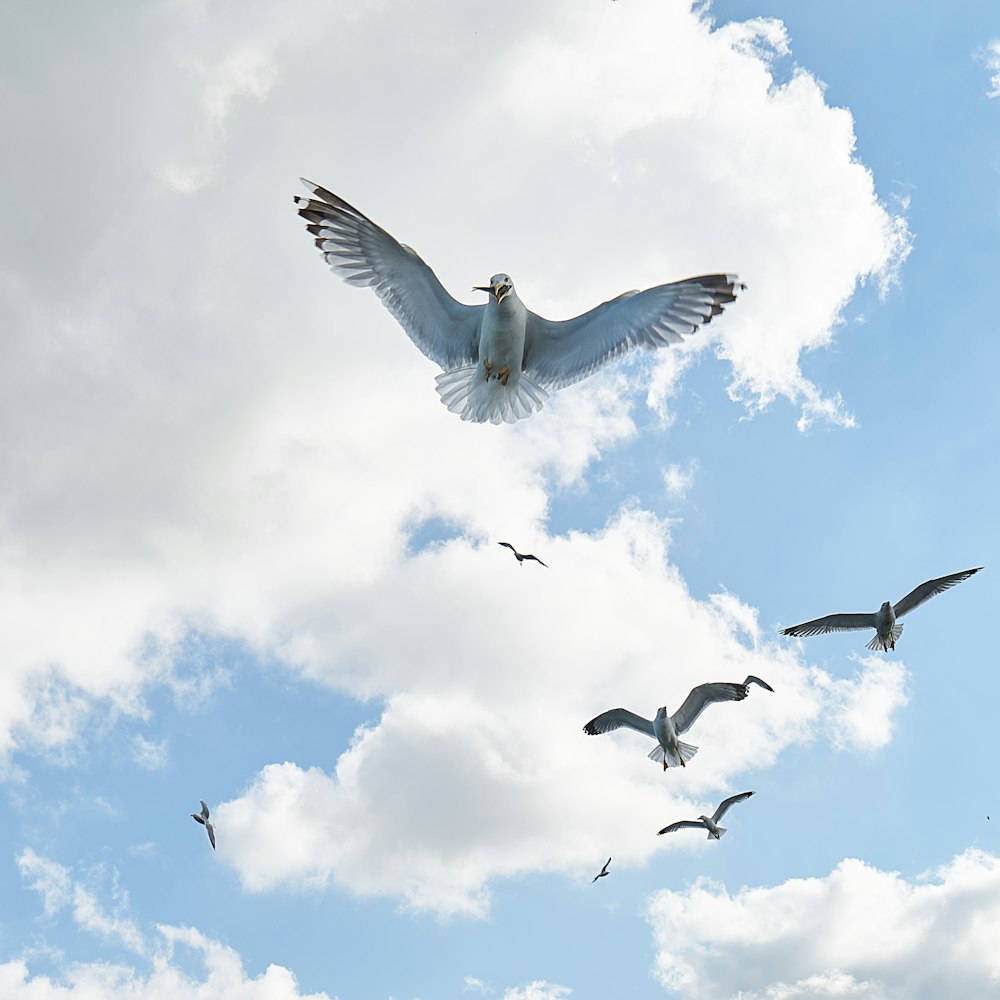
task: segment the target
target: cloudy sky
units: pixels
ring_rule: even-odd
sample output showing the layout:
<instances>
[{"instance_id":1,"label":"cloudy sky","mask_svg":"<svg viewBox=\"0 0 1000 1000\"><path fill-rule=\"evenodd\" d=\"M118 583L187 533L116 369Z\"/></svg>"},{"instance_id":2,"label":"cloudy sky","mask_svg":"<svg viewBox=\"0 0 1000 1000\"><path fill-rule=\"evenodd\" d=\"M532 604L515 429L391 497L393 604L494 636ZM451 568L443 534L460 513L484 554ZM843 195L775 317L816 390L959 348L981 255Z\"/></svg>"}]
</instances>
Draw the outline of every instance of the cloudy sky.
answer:
<instances>
[{"instance_id":1,"label":"cloudy sky","mask_svg":"<svg viewBox=\"0 0 1000 1000\"><path fill-rule=\"evenodd\" d=\"M803 5L786 0L609 0L264 4L211 0L47 4L10 0L0 10L4 208L0 263L0 994L12 1000L487 998L503 1000L675 997L683 1000L983 996L1000 987L1000 790L995 675L986 627L997 600L998 349L993 317L1000 228L1000 13L987 0L918 11L902 1ZM623 291L705 272L738 271L748 291L683 349L636 356L552 397L541 412L514 426L465 425L440 404L429 363L372 294L329 274L292 207L300 174L336 191L421 254L460 300L498 271L511 273L527 306L553 319L571 316ZM706 680L740 680L751 672L775 688L708 711L687 736L701 751L684 772L661 772L636 733L585 737L582 723L616 704L649 716ZM987 570L913 614L894 654L869 654L859 633L789 641L778 629L828 612L872 610L928 578L983 564ZM717 844L694 830L657 838L656 830L751 788ZM204 798L217 824L217 852L189 816ZM551 567L518 566L499 540L539 554Z\"/></svg>"}]
</instances>

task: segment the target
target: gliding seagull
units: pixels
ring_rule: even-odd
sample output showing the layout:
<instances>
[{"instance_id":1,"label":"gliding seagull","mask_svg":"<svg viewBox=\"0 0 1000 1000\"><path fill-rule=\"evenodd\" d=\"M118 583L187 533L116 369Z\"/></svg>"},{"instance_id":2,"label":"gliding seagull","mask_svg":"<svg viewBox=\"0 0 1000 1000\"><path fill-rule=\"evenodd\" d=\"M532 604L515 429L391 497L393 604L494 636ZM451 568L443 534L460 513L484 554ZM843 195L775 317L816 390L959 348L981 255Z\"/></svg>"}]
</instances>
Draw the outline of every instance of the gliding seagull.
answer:
<instances>
[{"instance_id":1,"label":"gliding seagull","mask_svg":"<svg viewBox=\"0 0 1000 1000\"><path fill-rule=\"evenodd\" d=\"M719 822L730 807L736 803L744 801L753 795L752 790L729 797L721 802L712 817L701 815L697 821L687 820L678 821L669 825L658 831L658 835L672 832L684 828L704 828L708 830L708 839L714 839L719 840L726 831L726 828L718 826Z\"/></svg>"},{"instance_id":2,"label":"gliding seagull","mask_svg":"<svg viewBox=\"0 0 1000 1000\"><path fill-rule=\"evenodd\" d=\"M513 423L539 409L552 391L577 382L637 346L649 349L679 343L721 312L745 286L732 274L711 274L622 294L569 321L550 321L529 311L520 301L508 274L496 273L485 286L474 286L489 296L485 305L471 306L456 301L421 258L337 195L302 178L312 197L293 199L327 264L353 285L371 286L417 347L445 371L435 379L443 403L464 420Z\"/></svg>"},{"instance_id":3,"label":"gliding seagull","mask_svg":"<svg viewBox=\"0 0 1000 1000\"><path fill-rule=\"evenodd\" d=\"M601 871L593 878L592 883L596 882L599 878L609 875L608 867L610 864L611 858L610 856L608 860L604 865Z\"/></svg>"},{"instance_id":4,"label":"gliding seagull","mask_svg":"<svg viewBox=\"0 0 1000 1000\"><path fill-rule=\"evenodd\" d=\"M517 560L519 565L522 565L525 560L533 560L548 568L544 562L536 556L532 554L523 554L517 551L513 545L507 542L498 542L498 545L509 548L513 553Z\"/></svg>"},{"instance_id":5,"label":"gliding seagull","mask_svg":"<svg viewBox=\"0 0 1000 1000\"><path fill-rule=\"evenodd\" d=\"M201 813L191 814L192 818L201 824L205 826L212 847L215 851L216 845L214 827L209 818L209 808L204 800L200 800L202 808Z\"/></svg>"},{"instance_id":6,"label":"gliding seagull","mask_svg":"<svg viewBox=\"0 0 1000 1000\"><path fill-rule=\"evenodd\" d=\"M886 600L875 613L850 613L834 614L783 629L780 634L792 636L803 637L839 631L863 630L874 627L876 634L866 645L867 650L893 651L904 627L896 620L945 590L979 572L984 567L976 567L922 583L894 605Z\"/></svg>"},{"instance_id":7,"label":"gliding seagull","mask_svg":"<svg viewBox=\"0 0 1000 1000\"><path fill-rule=\"evenodd\" d=\"M657 744L648 755L651 760L662 762L664 771L669 765L684 766L697 753L698 747L680 741L677 737L689 729L708 705L719 701L741 701L749 695L749 684L754 683L773 693L769 684L749 674L743 683L729 682L714 682L695 686L673 717L668 714L665 706L658 709L655 718L651 721L623 708L616 708L605 712L591 720L584 727L584 732L590 735L605 734L623 726L657 739Z\"/></svg>"}]
</instances>

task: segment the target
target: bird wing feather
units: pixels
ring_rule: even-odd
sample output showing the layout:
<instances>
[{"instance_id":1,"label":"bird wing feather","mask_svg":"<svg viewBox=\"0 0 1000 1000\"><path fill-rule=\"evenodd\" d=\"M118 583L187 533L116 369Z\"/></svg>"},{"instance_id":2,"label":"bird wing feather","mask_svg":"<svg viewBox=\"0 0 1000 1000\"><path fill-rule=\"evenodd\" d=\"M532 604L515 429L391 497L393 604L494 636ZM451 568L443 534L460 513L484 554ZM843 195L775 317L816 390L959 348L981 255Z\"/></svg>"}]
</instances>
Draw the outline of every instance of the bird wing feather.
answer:
<instances>
[{"instance_id":1,"label":"bird wing feather","mask_svg":"<svg viewBox=\"0 0 1000 1000\"><path fill-rule=\"evenodd\" d=\"M687 731L709 704L724 701L739 701L745 699L748 693L744 685L733 682L713 682L696 686L689 694L678 710L671 716L671 720L678 735Z\"/></svg>"},{"instance_id":2,"label":"bird wing feather","mask_svg":"<svg viewBox=\"0 0 1000 1000\"><path fill-rule=\"evenodd\" d=\"M349 284L371 287L418 348L429 358L447 370L477 361L480 323L485 307L460 303L447 292L430 268L415 251L399 242L339 196L303 178L302 182L311 193L311 199L295 197L299 215L308 222L307 228L331 269L339 272Z\"/></svg>"},{"instance_id":3,"label":"bird wing feather","mask_svg":"<svg viewBox=\"0 0 1000 1000\"><path fill-rule=\"evenodd\" d=\"M743 287L734 274L716 274L701 276L620 295L575 318L563 321L551 321L528 311L523 370L546 388L556 389L576 382L635 347L651 349L680 342L723 311L726 305L735 300L738 289Z\"/></svg>"},{"instance_id":4,"label":"bird wing feather","mask_svg":"<svg viewBox=\"0 0 1000 1000\"><path fill-rule=\"evenodd\" d=\"M717 825L730 807L735 804L744 801L753 795L754 791L749 791L731 796L722 801L717 808L712 819Z\"/></svg>"},{"instance_id":5,"label":"bird wing feather","mask_svg":"<svg viewBox=\"0 0 1000 1000\"><path fill-rule=\"evenodd\" d=\"M588 722L584 727L584 732L591 736L610 732L622 727L627 727L655 739L652 722L634 713L623 708L616 708L604 712Z\"/></svg>"},{"instance_id":6,"label":"bird wing feather","mask_svg":"<svg viewBox=\"0 0 1000 1000\"><path fill-rule=\"evenodd\" d=\"M961 582L980 571L984 567L979 567L924 582L895 604L893 610L896 618L902 617L931 598Z\"/></svg>"},{"instance_id":7,"label":"bird wing feather","mask_svg":"<svg viewBox=\"0 0 1000 1000\"><path fill-rule=\"evenodd\" d=\"M689 828L705 828L705 824L701 821L683 820L671 824L658 831L658 835L676 831L680 829Z\"/></svg>"},{"instance_id":8,"label":"bird wing feather","mask_svg":"<svg viewBox=\"0 0 1000 1000\"><path fill-rule=\"evenodd\" d=\"M840 631L852 631L876 628L875 613L841 613L829 615L783 629L780 634L791 636L805 637Z\"/></svg>"}]
</instances>

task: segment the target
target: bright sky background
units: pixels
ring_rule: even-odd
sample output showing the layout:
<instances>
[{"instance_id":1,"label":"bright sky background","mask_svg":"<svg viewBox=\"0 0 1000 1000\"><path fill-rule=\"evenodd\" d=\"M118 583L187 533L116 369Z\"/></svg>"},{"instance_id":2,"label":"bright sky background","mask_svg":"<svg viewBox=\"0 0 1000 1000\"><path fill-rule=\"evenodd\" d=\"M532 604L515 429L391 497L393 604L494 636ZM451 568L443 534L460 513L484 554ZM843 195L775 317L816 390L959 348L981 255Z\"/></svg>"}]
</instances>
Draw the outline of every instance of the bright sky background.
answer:
<instances>
[{"instance_id":1,"label":"bright sky background","mask_svg":"<svg viewBox=\"0 0 1000 1000\"><path fill-rule=\"evenodd\" d=\"M992 625L999 579L996 295L1000 225L1000 14L995 3L720 1L694 9L682 0L304 3L162 0L84 4L9 0L0 9L4 207L0 260L0 991L4 1000L488 998L530 1000L984 997L1000 989L1000 748ZM683 350L636 357L555 395L540 413L510 428L463 424L438 401L435 372L373 295L329 274L293 209L300 174L333 189L420 253L456 297L506 270L529 308L558 319L625 291L710 271L739 271L749 290ZM709 710L686 737L702 750L685 772L661 772L636 733L587 738L582 723L617 704L649 716L705 680L740 680L750 672L775 687ZM778 629L828 612L872 610L929 578L983 564L987 570L913 613L894 654L868 654L863 633L786 641ZM718 844L693 831L657 838L657 829L752 788ZM189 817L203 797L213 809L219 850ZM551 568L517 565L498 539L539 554ZM610 877L590 883L610 854Z\"/></svg>"}]
</instances>

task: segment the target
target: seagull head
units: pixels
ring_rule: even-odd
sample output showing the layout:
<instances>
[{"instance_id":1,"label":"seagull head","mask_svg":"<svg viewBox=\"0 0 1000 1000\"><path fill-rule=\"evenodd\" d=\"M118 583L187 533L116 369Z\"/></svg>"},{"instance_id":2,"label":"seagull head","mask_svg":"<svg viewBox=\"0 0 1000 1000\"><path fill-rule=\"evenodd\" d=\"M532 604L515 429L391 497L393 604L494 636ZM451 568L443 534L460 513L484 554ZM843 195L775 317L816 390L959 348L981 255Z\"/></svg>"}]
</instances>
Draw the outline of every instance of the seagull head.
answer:
<instances>
[{"instance_id":1,"label":"seagull head","mask_svg":"<svg viewBox=\"0 0 1000 1000\"><path fill-rule=\"evenodd\" d=\"M884 601L881 606L881 611L886 612L890 609L892 605L890 601Z\"/></svg>"},{"instance_id":2,"label":"seagull head","mask_svg":"<svg viewBox=\"0 0 1000 1000\"><path fill-rule=\"evenodd\" d=\"M513 284L509 275L500 273L495 275L491 278L489 286L474 286L474 290L479 290L490 293L494 298L498 304L513 290Z\"/></svg>"},{"instance_id":3,"label":"seagull head","mask_svg":"<svg viewBox=\"0 0 1000 1000\"><path fill-rule=\"evenodd\" d=\"M657 710L656 717L657 719L661 719L666 717L668 713L666 706L662 706Z\"/></svg>"}]
</instances>

